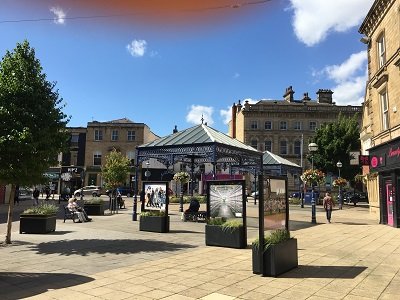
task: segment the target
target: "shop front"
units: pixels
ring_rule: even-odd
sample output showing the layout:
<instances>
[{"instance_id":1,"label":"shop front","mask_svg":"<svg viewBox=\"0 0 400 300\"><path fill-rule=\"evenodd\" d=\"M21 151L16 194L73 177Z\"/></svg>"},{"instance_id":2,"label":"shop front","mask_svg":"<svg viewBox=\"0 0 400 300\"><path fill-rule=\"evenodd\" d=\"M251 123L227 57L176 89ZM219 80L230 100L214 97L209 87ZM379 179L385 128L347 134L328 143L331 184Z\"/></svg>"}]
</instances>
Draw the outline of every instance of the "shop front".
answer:
<instances>
[{"instance_id":1,"label":"shop front","mask_svg":"<svg viewBox=\"0 0 400 300\"><path fill-rule=\"evenodd\" d=\"M379 195L380 217L380 223L399 228L400 226L400 138L398 138L369 149L370 167L370 172L372 173L376 172L379 176Z\"/></svg>"}]
</instances>

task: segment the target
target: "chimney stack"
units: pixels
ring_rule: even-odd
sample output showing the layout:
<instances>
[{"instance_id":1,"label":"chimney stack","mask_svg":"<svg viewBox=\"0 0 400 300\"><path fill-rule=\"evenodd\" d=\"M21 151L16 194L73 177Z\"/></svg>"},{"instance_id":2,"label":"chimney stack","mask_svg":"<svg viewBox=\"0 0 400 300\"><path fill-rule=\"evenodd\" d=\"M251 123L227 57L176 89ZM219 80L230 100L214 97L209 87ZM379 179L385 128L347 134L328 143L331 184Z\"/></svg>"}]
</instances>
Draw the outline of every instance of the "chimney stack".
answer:
<instances>
[{"instance_id":1,"label":"chimney stack","mask_svg":"<svg viewBox=\"0 0 400 300\"><path fill-rule=\"evenodd\" d=\"M232 129L232 138L236 138L236 121L237 107L235 103L233 103L232 110L232 119L231 123Z\"/></svg>"},{"instance_id":2,"label":"chimney stack","mask_svg":"<svg viewBox=\"0 0 400 300\"><path fill-rule=\"evenodd\" d=\"M317 98L318 103L321 103L332 104L332 96L333 92L329 89L320 89L315 93L318 95Z\"/></svg>"},{"instance_id":3,"label":"chimney stack","mask_svg":"<svg viewBox=\"0 0 400 300\"><path fill-rule=\"evenodd\" d=\"M177 133L178 132L177 125L175 125L175 128L173 130L173 134Z\"/></svg>"},{"instance_id":4,"label":"chimney stack","mask_svg":"<svg viewBox=\"0 0 400 300\"><path fill-rule=\"evenodd\" d=\"M241 100L238 100L238 104L236 105L237 107L237 112L240 112L242 107Z\"/></svg>"},{"instance_id":5,"label":"chimney stack","mask_svg":"<svg viewBox=\"0 0 400 300\"><path fill-rule=\"evenodd\" d=\"M286 88L285 94L283 95L284 99L285 100L289 102L293 102L294 98L293 96L295 92L293 91L292 86L288 86L290 87Z\"/></svg>"},{"instance_id":6,"label":"chimney stack","mask_svg":"<svg viewBox=\"0 0 400 300\"><path fill-rule=\"evenodd\" d=\"M307 92L303 94L303 99L301 100L306 101L310 101L311 99L308 94L308 92Z\"/></svg>"}]
</instances>

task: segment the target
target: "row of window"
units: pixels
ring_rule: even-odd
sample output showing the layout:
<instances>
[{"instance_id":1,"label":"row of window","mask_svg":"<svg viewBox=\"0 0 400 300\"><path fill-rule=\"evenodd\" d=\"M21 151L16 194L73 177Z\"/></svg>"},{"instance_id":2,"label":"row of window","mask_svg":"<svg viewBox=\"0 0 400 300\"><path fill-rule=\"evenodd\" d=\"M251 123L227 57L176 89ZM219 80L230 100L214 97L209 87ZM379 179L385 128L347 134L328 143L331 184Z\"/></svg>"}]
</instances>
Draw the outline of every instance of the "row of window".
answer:
<instances>
[{"instance_id":1,"label":"row of window","mask_svg":"<svg viewBox=\"0 0 400 300\"><path fill-rule=\"evenodd\" d=\"M303 122L301 121L296 121L291 125L293 125L292 129L297 130L303 130ZM279 124L279 130L287 130L289 129L288 122L286 121L280 121ZM265 121L264 124L264 130L273 130L273 122L271 121ZM252 120L250 123L250 129L255 130L259 129L259 125L257 120ZM317 126L317 122L315 121L309 121L308 125L308 129L314 131L316 130Z\"/></svg>"},{"instance_id":2,"label":"row of window","mask_svg":"<svg viewBox=\"0 0 400 300\"><path fill-rule=\"evenodd\" d=\"M102 141L103 139L103 130L99 129L95 129L94 132L94 140L97 141ZM128 130L127 133L127 140L130 141L135 141L136 137L136 132L132 130ZM111 130L111 141L118 141L119 139L119 130Z\"/></svg>"},{"instance_id":3,"label":"row of window","mask_svg":"<svg viewBox=\"0 0 400 300\"><path fill-rule=\"evenodd\" d=\"M290 154L289 151L289 142L285 140L281 140L279 143L279 154L282 155L286 155ZM301 155L301 141L297 140L293 142L293 154L296 155ZM268 151L272 152L272 141L270 140L265 140L264 143L264 151ZM258 149L258 140L254 139L252 140L251 141L251 146L257 149L262 151L262 149Z\"/></svg>"},{"instance_id":4,"label":"row of window","mask_svg":"<svg viewBox=\"0 0 400 300\"><path fill-rule=\"evenodd\" d=\"M96 166L101 166L102 164L102 152L100 151L95 151L93 154L93 165ZM134 165L135 151L127 151L126 156L131 162L131 165Z\"/></svg>"}]
</instances>

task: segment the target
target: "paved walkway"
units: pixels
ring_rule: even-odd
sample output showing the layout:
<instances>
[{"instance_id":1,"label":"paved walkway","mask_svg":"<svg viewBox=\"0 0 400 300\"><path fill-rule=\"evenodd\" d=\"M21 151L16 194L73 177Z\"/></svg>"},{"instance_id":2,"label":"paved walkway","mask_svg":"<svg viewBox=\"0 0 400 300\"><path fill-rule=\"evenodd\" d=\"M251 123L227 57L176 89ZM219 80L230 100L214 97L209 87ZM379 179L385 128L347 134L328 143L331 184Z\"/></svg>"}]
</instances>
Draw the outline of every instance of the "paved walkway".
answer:
<instances>
[{"instance_id":1,"label":"paved walkway","mask_svg":"<svg viewBox=\"0 0 400 300\"><path fill-rule=\"evenodd\" d=\"M299 267L277 278L262 277L251 272L251 249L234 249L205 246L204 223L181 222L177 205L171 205L171 232L167 234L144 232L138 231L138 222L132 222L132 209L130 204L127 210L122 210L119 214L93 217L93 223L74 223L70 220L57 220L57 228L55 233L43 235L19 234L19 222L13 222L13 245L0 247L0 299L193 299L398 299L400 292L400 230L379 224L369 216L367 208L345 206L343 210L334 210L332 224L326 224L323 213L319 208L317 212L317 226L310 225L311 213L310 208L291 207L291 234L298 239ZM249 244L257 236L256 206L248 203ZM4 236L5 224L0 224L0 233Z\"/></svg>"}]
</instances>

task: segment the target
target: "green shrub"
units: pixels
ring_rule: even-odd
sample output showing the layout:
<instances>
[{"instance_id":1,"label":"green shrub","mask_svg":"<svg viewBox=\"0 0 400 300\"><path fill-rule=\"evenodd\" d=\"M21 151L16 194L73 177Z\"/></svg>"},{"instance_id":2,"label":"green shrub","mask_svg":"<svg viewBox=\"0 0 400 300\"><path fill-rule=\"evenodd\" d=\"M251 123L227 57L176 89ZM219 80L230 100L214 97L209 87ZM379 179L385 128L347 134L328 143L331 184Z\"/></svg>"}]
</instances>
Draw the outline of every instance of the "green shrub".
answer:
<instances>
[{"instance_id":1,"label":"green shrub","mask_svg":"<svg viewBox=\"0 0 400 300\"><path fill-rule=\"evenodd\" d=\"M103 204L104 202L105 201L100 198L95 197L90 199L84 200L84 204Z\"/></svg>"},{"instance_id":2,"label":"green shrub","mask_svg":"<svg viewBox=\"0 0 400 300\"><path fill-rule=\"evenodd\" d=\"M27 209L22 212L22 215L53 215L57 214L59 207L55 205L51 204L43 204L33 207Z\"/></svg>"},{"instance_id":3,"label":"green shrub","mask_svg":"<svg viewBox=\"0 0 400 300\"><path fill-rule=\"evenodd\" d=\"M289 204L297 205L301 203L301 199L299 198L289 198L288 201L289 199Z\"/></svg>"},{"instance_id":4,"label":"green shrub","mask_svg":"<svg viewBox=\"0 0 400 300\"><path fill-rule=\"evenodd\" d=\"M185 204L189 204L192 198L198 199L199 203L206 203L206 196L196 195L194 196L183 196L183 203ZM180 203L180 196L172 196L174 197L170 197L169 200L170 203Z\"/></svg>"},{"instance_id":5,"label":"green shrub","mask_svg":"<svg viewBox=\"0 0 400 300\"><path fill-rule=\"evenodd\" d=\"M159 217L165 216L165 211L155 210L147 210L149 211L144 211L140 213L140 216L146 217L149 216L161 216Z\"/></svg>"},{"instance_id":6,"label":"green shrub","mask_svg":"<svg viewBox=\"0 0 400 300\"><path fill-rule=\"evenodd\" d=\"M284 229L278 229L273 231L268 235L264 236L264 253L271 245L275 245L285 241L291 238L290 236L290 232L288 230ZM259 246L259 240L257 239L253 242L253 247L254 245L257 249Z\"/></svg>"}]
</instances>

